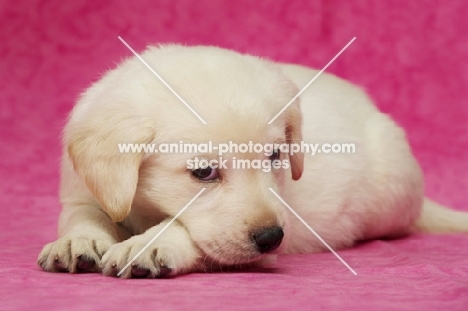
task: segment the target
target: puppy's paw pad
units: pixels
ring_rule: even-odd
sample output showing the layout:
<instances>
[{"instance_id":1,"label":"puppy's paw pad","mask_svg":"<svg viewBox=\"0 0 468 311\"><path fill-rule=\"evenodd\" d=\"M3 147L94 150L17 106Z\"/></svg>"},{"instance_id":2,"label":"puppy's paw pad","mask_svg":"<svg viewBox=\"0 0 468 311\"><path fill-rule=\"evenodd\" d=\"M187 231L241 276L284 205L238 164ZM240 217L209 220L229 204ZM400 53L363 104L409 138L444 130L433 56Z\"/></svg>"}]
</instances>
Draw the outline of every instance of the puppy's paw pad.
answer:
<instances>
[{"instance_id":1,"label":"puppy's paw pad","mask_svg":"<svg viewBox=\"0 0 468 311\"><path fill-rule=\"evenodd\" d=\"M96 263L94 259L82 254L78 255L77 256L77 264L76 264L78 272L91 272L95 270L96 268Z\"/></svg>"},{"instance_id":2,"label":"puppy's paw pad","mask_svg":"<svg viewBox=\"0 0 468 311\"><path fill-rule=\"evenodd\" d=\"M161 278L167 277L171 275L172 273L172 269L166 266L161 266L160 268L158 277Z\"/></svg>"},{"instance_id":3,"label":"puppy's paw pad","mask_svg":"<svg viewBox=\"0 0 468 311\"><path fill-rule=\"evenodd\" d=\"M55 255L53 263L53 268L54 266L55 271L60 272L67 272L68 270L67 264L63 262L65 261L64 260L60 258L59 254Z\"/></svg>"},{"instance_id":4,"label":"puppy's paw pad","mask_svg":"<svg viewBox=\"0 0 468 311\"><path fill-rule=\"evenodd\" d=\"M131 277L134 278L147 278L151 276L151 272L150 269L144 268L137 265L132 265L131 272Z\"/></svg>"}]
</instances>

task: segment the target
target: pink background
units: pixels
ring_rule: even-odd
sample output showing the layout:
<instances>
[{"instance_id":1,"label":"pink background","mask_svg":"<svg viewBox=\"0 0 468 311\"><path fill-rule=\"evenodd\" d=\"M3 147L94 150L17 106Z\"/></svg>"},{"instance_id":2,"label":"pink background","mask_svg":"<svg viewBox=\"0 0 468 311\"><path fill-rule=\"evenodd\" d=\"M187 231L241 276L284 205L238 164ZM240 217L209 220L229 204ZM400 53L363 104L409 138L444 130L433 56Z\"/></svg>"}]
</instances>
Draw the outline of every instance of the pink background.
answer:
<instances>
[{"instance_id":1,"label":"pink background","mask_svg":"<svg viewBox=\"0 0 468 311\"><path fill-rule=\"evenodd\" d=\"M192 309L216 310L225 309L282 310L338 309L359 310L464 310L468 308L468 235L414 236L396 241L376 241L339 253L359 274L355 277L331 254L281 256L276 268L235 273L194 274L167 280L120 280L89 274L76 275L43 273L35 266L36 257L44 243L56 239L56 223L60 208L57 197L60 133L66 117L78 95L103 72L131 53L116 37L121 36L139 52L149 43L168 42L217 45L285 62L291 62L322 68L353 36L358 38L327 70L366 88L382 110L392 115L407 131L412 147L425 172L427 195L454 208L468 210L468 17L468 2L464 1L264 1L112 1L88 0L66 1L15 1L0 1L0 205L3 213L0 219L0 286L0 310L25 309L120 310L156 308L161 310Z\"/></svg>"}]
</instances>

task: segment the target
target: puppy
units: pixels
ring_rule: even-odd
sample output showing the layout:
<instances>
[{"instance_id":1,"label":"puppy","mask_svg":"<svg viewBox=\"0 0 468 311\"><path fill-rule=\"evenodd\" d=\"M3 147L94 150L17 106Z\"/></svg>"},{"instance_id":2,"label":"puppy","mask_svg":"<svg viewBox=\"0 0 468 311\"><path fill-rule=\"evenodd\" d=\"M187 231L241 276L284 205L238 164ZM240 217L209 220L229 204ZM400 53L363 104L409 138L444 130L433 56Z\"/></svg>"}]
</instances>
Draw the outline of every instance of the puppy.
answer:
<instances>
[{"instance_id":1,"label":"puppy","mask_svg":"<svg viewBox=\"0 0 468 311\"><path fill-rule=\"evenodd\" d=\"M358 241L381 237L396 237L415 231L442 232L468 232L468 214L450 210L424 199L422 173L410 150L403 131L388 117L377 110L364 92L349 83L329 74L323 74L269 125L270 120L316 75L317 71L295 65L281 64L215 47L167 45L148 48L141 56L208 124L204 124L136 58L127 59L115 69L108 72L84 93L72 112L64 132L60 198L63 208L59 221L59 239L44 246L37 263L46 271L97 272L114 276L147 245L200 190L205 189L170 226L123 271L120 277L161 277L257 262L269 254L319 252L327 249L284 205L272 192L270 188L286 202L334 249L348 248ZM289 154L276 149L270 154L232 151L222 156L228 161L226 168L195 167L187 170L187 161L197 158L218 159L218 153L121 153L117 146L124 143L145 144L180 143L221 143L298 144L302 141L309 143L353 143L355 153ZM267 161L288 160L290 170L234 169L232 165L238 159Z\"/></svg>"}]
</instances>

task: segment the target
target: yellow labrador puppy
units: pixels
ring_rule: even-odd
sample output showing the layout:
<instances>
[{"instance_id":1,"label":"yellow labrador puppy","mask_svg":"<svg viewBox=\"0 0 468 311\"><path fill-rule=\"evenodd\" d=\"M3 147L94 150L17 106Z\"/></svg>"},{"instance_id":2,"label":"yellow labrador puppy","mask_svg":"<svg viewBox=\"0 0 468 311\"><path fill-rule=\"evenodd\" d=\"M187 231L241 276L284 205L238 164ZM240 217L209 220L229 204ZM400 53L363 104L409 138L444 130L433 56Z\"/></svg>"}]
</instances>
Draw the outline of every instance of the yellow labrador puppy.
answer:
<instances>
[{"instance_id":1,"label":"yellow labrador puppy","mask_svg":"<svg viewBox=\"0 0 468 311\"><path fill-rule=\"evenodd\" d=\"M38 263L46 271L90 272L101 271L106 275L115 275L203 188L207 189L122 273L121 277L159 277L255 262L269 254L319 252L327 249L284 205L269 189L277 193L334 249L349 247L359 240L403 235L415 230L437 232L468 232L468 215L446 209L424 199L422 173L410 150L403 131L388 117L377 110L362 90L330 74L323 74L296 100L269 125L270 120L317 74L315 70L293 65L278 64L263 59L213 47L168 45L148 48L141 56L208 124L203 123L136 58L129 58L88 89L74 108L64 132L61 186L61 201L63 208L59 221L59 239L46 245L39 256ZM297 144L301 142L323 144L348 143L355 145L355 153L287 153L275 148L271 153L230 151L223 155L226 166L217 168L202 166L188 168L187 162L196 159L217 160L218 152L187 153L121 152L119 144L150 144L181 143L220 143ZM239 160L288 161L290 169L274 168L269 171L251 168L237 169L232 164Z\"/></svg>"}]
</instances>

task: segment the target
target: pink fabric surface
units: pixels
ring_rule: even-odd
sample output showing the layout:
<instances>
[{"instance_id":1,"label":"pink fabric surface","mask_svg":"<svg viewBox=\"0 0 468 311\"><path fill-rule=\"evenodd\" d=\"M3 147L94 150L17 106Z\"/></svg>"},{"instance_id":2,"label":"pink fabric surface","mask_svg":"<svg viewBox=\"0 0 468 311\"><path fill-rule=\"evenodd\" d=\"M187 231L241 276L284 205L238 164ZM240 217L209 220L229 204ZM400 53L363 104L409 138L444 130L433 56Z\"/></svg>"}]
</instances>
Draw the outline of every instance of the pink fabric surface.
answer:
<instances>
[{"instance_id":1,"label":"pink fabric surface","mask_svg":"<svg viewBox=\"0 0 468 311\"><path fill-rule=\"evenodd\" d=\"M417 235L394 241L374 241L339 253L359 273L355 277L330 253L321 254L280 256L275 267L235 273L195 274L164 280L121 280L93 274L51 274L40 271L35 262L41 247L56 238L57 219L60 209L57 197L61 128L77 96L104 71L131 54L116 37L121 36L138 51L150 43L169 42L216 45L281 61L298 63L321 68L354 36L358 38L327 70L365 87L383 111L391 114L406 130L413 149L425 172L427 195L454 208L468 210L468 25L466 1L285 1L99 1L88 0L66 1L0 1L0 205L2 209L0 220L0 310L127 310L155 308L159 310L199 309L208 310L240 309L261 310L468 310L468 235L433 236Z\"/></svg>"}]
</instances>

